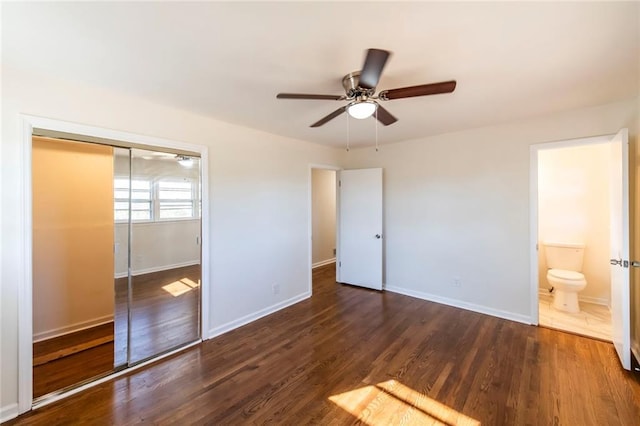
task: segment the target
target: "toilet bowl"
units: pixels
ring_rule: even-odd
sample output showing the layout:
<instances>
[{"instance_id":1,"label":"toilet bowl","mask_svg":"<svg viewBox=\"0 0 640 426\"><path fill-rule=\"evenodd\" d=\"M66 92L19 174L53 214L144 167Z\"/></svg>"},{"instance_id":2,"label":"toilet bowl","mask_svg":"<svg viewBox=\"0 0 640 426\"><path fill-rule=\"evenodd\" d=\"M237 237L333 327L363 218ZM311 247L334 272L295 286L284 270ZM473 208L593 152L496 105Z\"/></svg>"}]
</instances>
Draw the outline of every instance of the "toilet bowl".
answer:
<instances>
[{"instance_id":1,"label":"toilet bowl","mask_svg":"<svg viewBox=\"0 0 640 426\"><path fill-rule=\"evenodd\" d=\"M587 283L583 274L578 272L559 269L549 269L547 275L547 280L553 288L553 307L564 312L575 313L579 313L580 311L578 300L578 292L582 290L586 287Z\"/></svg>"},{"instance_id":2,"label":"toilet bowl","mask_svg":"<svg viewBox=\"0 0 640 426\"><path fill-rule=\"evenodd\" d=\"M581 272L583 266L584 244L576 243L565 243L545 242L545 255L548 269L547 276L547 280L553 291L553 307L561 311L572 313L579 313L578 292L582 290L586 287L587 283L584 276Z\"/></svg>"}]
</instances>

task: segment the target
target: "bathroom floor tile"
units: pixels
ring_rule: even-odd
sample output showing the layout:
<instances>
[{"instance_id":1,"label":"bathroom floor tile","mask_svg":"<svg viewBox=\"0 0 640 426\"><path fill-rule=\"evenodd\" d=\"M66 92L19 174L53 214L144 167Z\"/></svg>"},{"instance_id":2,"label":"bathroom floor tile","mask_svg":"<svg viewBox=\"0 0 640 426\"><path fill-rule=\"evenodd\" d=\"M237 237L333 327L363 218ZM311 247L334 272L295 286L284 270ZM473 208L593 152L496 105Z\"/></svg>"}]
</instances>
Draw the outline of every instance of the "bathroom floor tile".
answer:
<instances>
[{"instance_id":1,"label":"bathroom floor tile","mask_svg":"<svg viewBox=\"0 0 640 426\"><path fill-rule=\"evenodd\" d=\"M552 306L553 295L539 294L539 325L544 326L604 340L611 341L611 315L608 307L591 303L580 302L581 312L574 314L563 312L556 309Z\"/></svg>"}]
</instances>

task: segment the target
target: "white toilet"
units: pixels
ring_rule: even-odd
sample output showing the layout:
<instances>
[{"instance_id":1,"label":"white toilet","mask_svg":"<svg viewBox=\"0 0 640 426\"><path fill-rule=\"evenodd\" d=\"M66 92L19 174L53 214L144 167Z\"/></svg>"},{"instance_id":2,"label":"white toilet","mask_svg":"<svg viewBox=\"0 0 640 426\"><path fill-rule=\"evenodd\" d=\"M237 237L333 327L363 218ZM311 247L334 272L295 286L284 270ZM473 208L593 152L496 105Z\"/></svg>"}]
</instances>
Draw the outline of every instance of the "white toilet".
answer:
<instances>
[{"instance_id":1,"label":"white toilet","mask_svg":"<svg viewBox=\"0 0 640 426\"><path fill-rule=\"evenodd\" d=\"M558 243L544 242L545 254L548 270L547 277L547 281L553 288L553 307L559 310L571 313L579 313L578 292L582 290L586 287L587 283L583 274L581 273L583 264L584 244L566 243Z\"/></svg>"}]
</instances>

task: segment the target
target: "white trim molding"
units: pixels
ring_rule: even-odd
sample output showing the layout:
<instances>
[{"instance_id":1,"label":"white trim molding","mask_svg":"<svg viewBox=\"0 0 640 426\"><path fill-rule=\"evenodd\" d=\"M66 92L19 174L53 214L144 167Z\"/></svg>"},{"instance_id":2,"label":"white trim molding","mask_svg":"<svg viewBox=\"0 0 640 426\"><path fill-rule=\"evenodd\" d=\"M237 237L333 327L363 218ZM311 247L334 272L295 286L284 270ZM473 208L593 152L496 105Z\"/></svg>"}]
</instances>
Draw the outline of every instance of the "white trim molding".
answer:
<instances>
[{"instance_id":1,"label":"white trim molding","mask_svg":"<svg viewBox=\"0 0 640 426\"><path fill-rule=\"evenodd\" d=\"M530 317L519 314L470 303L455 299L449 298L396 286L387 285L385 289L387 291L437 303L475 312L509 320L529 325L533 324Z\"/></svg>"},{"instance_id":2,"label":"white trim molding","mask_svg":"<svg viewBox=\"0 0 640 426\"><path fill-rule=\"evenodd\" d=\"M312 269L331 264L336 262L336 258L334 257L329 259L328 259L314 263L312 265Z\"/></svg>"},{"instance_id":3,"label":"white trim molding","mask_svg":"<svg viewBox=\"0 0 640 426\"><path fill-rule=\"evenodd\" d=\"M2 423L10 420L17 417L19 413L18 410L18 405L17 403L13 403L2 407L0 407L0 423Z\"/></svg>"},{"instance_id":4,"label":"white trim molding","mask_svg":"<svg viewBox=\"0 0 640 426\"><path fill-rule=\"evenodd\" d=\"M132 270L131 276L137 276L152 273L159 272L185 267L192 266L200 264L200 261L196 260L181 262L179 263L148 268L141 269L137 270ZM122 272L115 274L114 278L124 278L128 276L127 272Z\"/></svg>"},{"instance_id":5,"label":"white trim molding","mask_svg":"<svg viewBox=\"0 0 640 426\"><path fill-rule=\"evenodd\" d=\"M18 225L23 235L21 246L16 248L22 253L20 265L22 272L15 286L20 289L18 296L18 393L17 413L20 414L30 410L33 403L32 386L32 352L33 336L32 313L33 308L32 257L32 185L31 181L32 167L32 137L34 129L78 135L84 137L115 141L134 144L139 147L147 147L152 149L163 148L192 152L200 155L201 160L202 198L201 234L202 238L201 255L202 259L201 282L201 336L206 337L209 328L210 296L209 267L210 250L209 233L209 189L208 146L199 145L150 136L30 115L20 114L22 179L23 197L21 205L21 219ZM2 408L2 416L9 412L9 408Z\"/></svg>"},{"instance_id":6,"label":"white trim molding","mask_svg":"<svg viewBox=\"0 0 640 426\"><path fill-rule=\"evenodd\" d=\"M237 319L213 328L208 332L208 338L213 338L250 323L261 318L276 312L300 302L311 297L311 292L306 292L299 295L275 304Z\"/></svg>"},{"instance_id":7,"label":"white trim molding","mask_svg":"<svg viewBox=\"0 0 640 426\"><path fill-rule=\"evenodd\" d=\"M582 302L595 304L605 306L610 308L610 302L608 299L588 296L583 296L579 294L578 295L578 300Z\"/></svg>"},{"instance_id":8,"label":"white trim molding","mask_svg":"<svg viewBox=\"0 0 640 426\"><path fill-rule=\"evenodd\" d=\"M73 333L113 322L115 316L111 315L104 316L84 321L49 330L48 330L33 334L33 342L35 343Z\"/></svg>"},{"instance_id":9,"label":"white trim molding","mask_svg":"<svg viewBox=\"0 0 640 426\"><path fill-rule=\"evenodd\" d=\"M21 149L23 161L22 200L22 211L20 225L23 235L22 242L22 274L17 285L19 289L18 298L18 415L31 409L33 398L32 390L33 366L33 323L32 316L33 306L32 293L33 289L32 274L33 259L32 254L32 183L31 179L32 173L32 132L40 120L29 117L21 117Z\"/></svg>"},{"instance_id":10,"label":"white trim molding","mask_svg":"<svg viewBox=\"0 0 640 426\"><path fill-rule=\"evenodd\" d=\"M608 299L588 296L585 296L578 294L578 300L582 302L595 304L610 307L610 302ZM551 295L554 293L550 293L548 288L544 288L540 287L537 295Z\"/></svg>"}]
</instances>

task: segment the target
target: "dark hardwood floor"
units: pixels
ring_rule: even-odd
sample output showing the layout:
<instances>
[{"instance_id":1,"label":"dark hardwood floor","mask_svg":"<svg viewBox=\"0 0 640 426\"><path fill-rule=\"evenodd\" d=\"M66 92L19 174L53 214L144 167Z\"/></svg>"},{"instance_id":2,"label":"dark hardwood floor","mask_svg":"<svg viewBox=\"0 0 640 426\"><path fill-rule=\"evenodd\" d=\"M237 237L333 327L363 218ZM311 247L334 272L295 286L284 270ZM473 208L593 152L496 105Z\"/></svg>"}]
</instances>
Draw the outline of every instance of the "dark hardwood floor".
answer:
<instances>
[{"instance_id":1,"label":"dark hardwood floor","mask_svg":"<svg viewBox=\"0 0 640 426\"><path fill-rule=\"evenodd\" d=\"M314 297L168 358L18 418L8 424L213 424L370 424L399 424L570 425L638 425L640 417L640 381L630 373L622 370L611 344L543 328L538 328L391 293L383 293L336 284L332 265L314 270Z\"/></svg>"}]
</instances>

